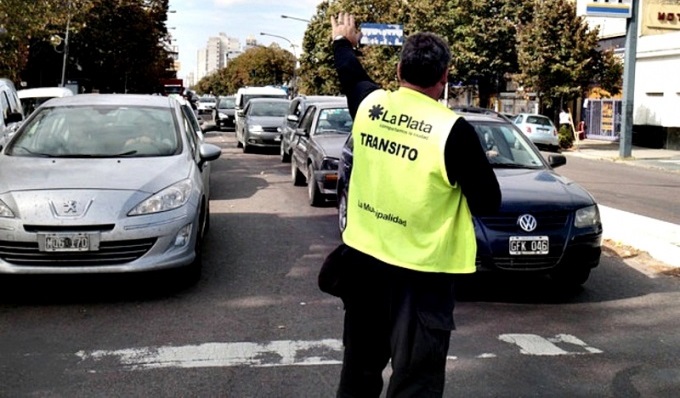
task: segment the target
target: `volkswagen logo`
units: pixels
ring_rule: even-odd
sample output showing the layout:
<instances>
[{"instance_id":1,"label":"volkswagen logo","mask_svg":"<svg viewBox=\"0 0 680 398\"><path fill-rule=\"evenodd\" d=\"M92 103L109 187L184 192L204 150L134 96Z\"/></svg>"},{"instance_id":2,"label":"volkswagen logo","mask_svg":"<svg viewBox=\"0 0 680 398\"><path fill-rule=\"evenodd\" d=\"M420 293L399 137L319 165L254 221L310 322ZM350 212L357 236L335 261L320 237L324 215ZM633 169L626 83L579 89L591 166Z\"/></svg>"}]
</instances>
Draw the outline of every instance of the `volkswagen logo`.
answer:
<instances>
[{"instance_id":1,"label":"volkswagen logo","mask_svg":"<svg viewBox=\"0 0 680 398\"><path fill-rule=\"evenodd\" d=\"M533 216L529 214L522 214L524 215L519 216L517 220L517 223L521 229L527 232L531 232L535 230L537 226L537 221L534 216Z\"/></svg>"}]
</instances>

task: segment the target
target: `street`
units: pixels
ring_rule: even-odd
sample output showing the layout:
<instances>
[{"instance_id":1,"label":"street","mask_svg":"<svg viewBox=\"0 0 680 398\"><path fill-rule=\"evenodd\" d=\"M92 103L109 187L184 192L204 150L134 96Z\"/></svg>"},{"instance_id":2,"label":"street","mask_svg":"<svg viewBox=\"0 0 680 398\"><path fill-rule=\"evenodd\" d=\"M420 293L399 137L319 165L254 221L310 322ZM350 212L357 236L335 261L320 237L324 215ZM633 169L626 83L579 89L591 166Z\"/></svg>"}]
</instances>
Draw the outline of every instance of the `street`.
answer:
<instances>
[{"instance_id":1,"label":"street","mask_svg":"<svg viewBox=\"0 0 680 398\"><path fill-rule=\"evenodd\" d=\"M315 282L323 258L340 242L334 203L321 207L308 206L306 188L293 186L289 164L281 162L277 151L257 151L245 155L236 145L233 131L207 131L207 140L224 148L221 157L212 164L211 222L204 250L204 270L200 282L188 288L173 280L171 273L117 276L3 277L0 282L0 396L15 397L40 396L71 397L125 396L194 397L332 397L338 384L342 354L342 302L319 291ZM561 290L547 278L482 274L459 278L455 317L458 330L452 333L445 397L517 397L521 396L586 397L672 397L680 390L680 338L677 327L680 279L633 267L607 251L582 289ZM567 166L557 169L588 188L610 206L638 206L608 192L582 169L595 166L569 158ZM649 205L650 216L677 217L674 207L635 196L631 200ZM614 180L617 165L630 175L630 167L612 164L608 174ZM651 174L643 181L662 187L664 176L652 181ZM637 194L664 195L660 192L638 187Z\"/></svg>"}]
</instances>

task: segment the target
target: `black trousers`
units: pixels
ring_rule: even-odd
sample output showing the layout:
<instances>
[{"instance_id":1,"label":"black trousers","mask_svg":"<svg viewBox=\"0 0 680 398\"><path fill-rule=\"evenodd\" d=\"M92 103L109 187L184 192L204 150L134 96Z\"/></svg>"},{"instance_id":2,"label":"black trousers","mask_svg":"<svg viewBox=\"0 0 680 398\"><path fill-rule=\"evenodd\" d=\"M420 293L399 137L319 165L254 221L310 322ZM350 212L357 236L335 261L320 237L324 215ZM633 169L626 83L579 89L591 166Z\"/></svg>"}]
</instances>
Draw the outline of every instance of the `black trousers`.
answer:
<instances>
[{"instance_id":1,"label":"black trousers","mask_svg":"<svg viewBox=\"0 0 680 398\"><path fill-rule=\"evenodd\" d=\"M379 397L383 387L382 372L391 359L392 373L386 394L387 398L408 397L442 397L445 379L445 371L451 331L454 327L453 314L454 305L453 276L449 274L418 272L390 265L353 250L347 261L349 282L347 291L342 298L345 305L344 331L343 335L344 353L342 372L337 397Z\"/></svg>"}]
</instances>

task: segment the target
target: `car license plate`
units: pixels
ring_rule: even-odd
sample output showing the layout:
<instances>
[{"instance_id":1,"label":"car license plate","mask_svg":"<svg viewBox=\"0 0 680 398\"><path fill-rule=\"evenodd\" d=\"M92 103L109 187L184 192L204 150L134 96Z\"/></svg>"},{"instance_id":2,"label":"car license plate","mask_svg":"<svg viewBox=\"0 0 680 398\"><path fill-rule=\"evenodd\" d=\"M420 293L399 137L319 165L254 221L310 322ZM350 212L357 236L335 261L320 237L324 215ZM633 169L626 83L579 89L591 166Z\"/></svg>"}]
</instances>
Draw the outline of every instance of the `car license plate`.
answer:
<instances>
[{"instance_id":1,"label":"car license plate","mask_svg":"<svg viewBox=\"0 0 680 398\"><path fill-rule=\"evenodd\" d=\"M279 142L277 141L281 141L281 136L276 136L274 140L274 141Z\"/></svg>"},{"instance_id":2,"label":"car license plate","mask_svg":"<svg viewBox=\"0 0 680 398\"><path fill-rule=\"evenodd\" d=\"M511 236L509 239L509 251L510 255L544 255L549 253L549 240L548 236Z\"/></svg>"},{"instance_id":3,"label":"car license plate","mask_svg":"<svg viewBox=\"0 0 680 398\"><path fill-rule=\"evenodd\" d=\"M39 248L41 251L52 252L76 252L98 250L99 246L99 238L98 234L75 233L58 233L54 234L39 234Z\"/></svg>"}]
</instances>

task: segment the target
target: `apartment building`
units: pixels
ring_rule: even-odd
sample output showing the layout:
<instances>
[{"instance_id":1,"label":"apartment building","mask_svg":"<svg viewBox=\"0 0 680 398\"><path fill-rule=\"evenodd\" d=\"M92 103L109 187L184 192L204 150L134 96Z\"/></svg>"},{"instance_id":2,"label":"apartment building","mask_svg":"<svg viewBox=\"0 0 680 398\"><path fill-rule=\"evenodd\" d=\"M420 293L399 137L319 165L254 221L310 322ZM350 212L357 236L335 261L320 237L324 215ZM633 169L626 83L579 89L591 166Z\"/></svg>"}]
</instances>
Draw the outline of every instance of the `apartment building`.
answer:
<instances>
[{"instance_id":1,"label":"apartment building","mask_svg":"<svg viewBox=\"0 0 680 398\"><path fill-rule=\"evenodd\" d=\"M210 37L205 48L198 50L197 55L197 69L195 72L196 79L197 81L209 75L222 68L224 68L229 60L234 58L235 54L240 53L240 39L228 36L221 31L218 36Z\"/></svg>"}]
</instances>

